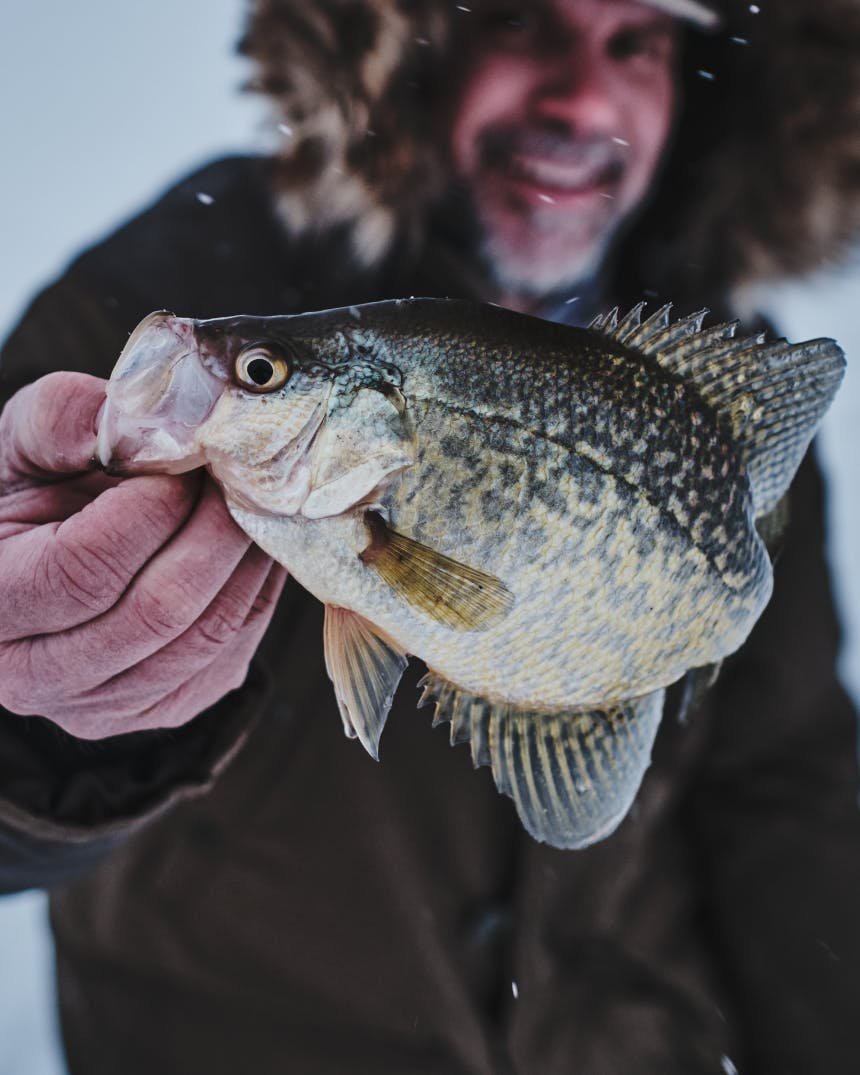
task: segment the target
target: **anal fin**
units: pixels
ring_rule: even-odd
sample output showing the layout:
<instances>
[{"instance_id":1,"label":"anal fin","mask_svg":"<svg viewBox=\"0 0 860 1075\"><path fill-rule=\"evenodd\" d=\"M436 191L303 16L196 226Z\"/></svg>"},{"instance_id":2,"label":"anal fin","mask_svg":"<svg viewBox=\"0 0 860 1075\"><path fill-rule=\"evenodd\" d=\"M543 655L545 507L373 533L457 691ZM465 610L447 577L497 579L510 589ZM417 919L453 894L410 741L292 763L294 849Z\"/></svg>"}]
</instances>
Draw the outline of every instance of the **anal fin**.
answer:
<instances>
[{"instance_id":1,"label":"anal fin","mask_svg":"<svg viewBox=\"0 0 860 1075\"><path fill-rule=\"evenodd\" d=\"M325 605L324 634L325 667L333 684L346 735L352 738L357 737L371 756L378 760L379 740L397 687L408 662L405 653L392 646L373 625L358 614L342 607Z\"/></svg>"},{"instance_id":2,"label":"anal fin","mask_svg":"<svg viewBox=\"0 0 860 1075\"><path fill-rule=\"evenodd\" d=\"M418 706L432 700L436 703L435 723L451 721L451 743L470 742L474 765L490 765L498 791L512 798L523 825L536 840L565 849L581 849L609 835L628 813L650 761L651 750L663 710L663 689L606 710L573 711L548 714L491 702L458 689L430 671L421 681L424 690Z\"/></svg>"},{"instance_id":3,"label":"anal fin","mask_svg":"<svg viewBox=\"0 0 860 1075\"><path fill-rule=\"evenodd\" d=\"M701 705L709 691L716 682L723 662L716 662L689 670L683 678L682 690L677 712L676 719L680 724L686 724L690 716Z\"/></svg>"}]
</instances>

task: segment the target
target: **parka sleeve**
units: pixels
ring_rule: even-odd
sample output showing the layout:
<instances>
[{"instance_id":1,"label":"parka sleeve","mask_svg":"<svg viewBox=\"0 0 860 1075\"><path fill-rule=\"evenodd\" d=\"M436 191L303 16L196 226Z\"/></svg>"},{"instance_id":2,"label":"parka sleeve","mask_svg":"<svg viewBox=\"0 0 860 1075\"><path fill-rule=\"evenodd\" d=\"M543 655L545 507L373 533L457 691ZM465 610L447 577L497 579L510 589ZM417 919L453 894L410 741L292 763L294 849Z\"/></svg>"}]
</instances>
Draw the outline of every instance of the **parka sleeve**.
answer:
<instances>
[{"instance_id":1,"label":"parka sleeve","mask_svg":"<svg viewBox=\"0 0 860 1075\"><path fill-rule=\"evenodd\" d=\"M857 1072L860 1061L860 812L858 806L857 726L853 707L836 678L839 632L824 553L822 476L809 456L796 477L791 500L791 520L783 551L776 564L774 596L746 645L724 670L712 696L714 737L705 755L706 765L694 793L692 843L705 871L709 913L730 982L739 1001L748 1054L741 1070L750 1075Z\"/></svg>"},{"instance_id":2,"label":"parka sleeve","mask_svg":"<svg viewBox=\"0 0 860 1075\"><path fill-rule=\"evenodd\" d=\"M268 674L255 662L244 685L221 700L215 707L176 730L139 732L95 742L78 741L44 718L16 716L0 708L0 893L55 884L91 866L142 825L181 800L205 792L242 744L263 707L268 693ZM117 300L115 286L102 286L73 271L38 296L3 349L0 370L0 401L5 402L20 386L54 369L70 369L106 376L136 318L133 301Z\"/></svg>"}]
</instances>

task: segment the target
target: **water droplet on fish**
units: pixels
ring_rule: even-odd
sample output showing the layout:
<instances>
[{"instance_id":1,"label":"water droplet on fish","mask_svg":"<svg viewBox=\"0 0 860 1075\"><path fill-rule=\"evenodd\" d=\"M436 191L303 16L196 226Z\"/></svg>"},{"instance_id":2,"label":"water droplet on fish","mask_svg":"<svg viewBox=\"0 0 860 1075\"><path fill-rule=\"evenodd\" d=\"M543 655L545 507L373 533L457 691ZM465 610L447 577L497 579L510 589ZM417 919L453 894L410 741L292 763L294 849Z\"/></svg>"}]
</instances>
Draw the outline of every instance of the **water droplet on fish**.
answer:
<instances>
[{"instance_id":1,"label":"water droplet on fish","mask_svg":"<svg viewBox=\"0 0 860 1075\"><path fill-rule=\"evenodd\" d=\"M579 300L579 296L574 296L566 300L565 299L565 304L571 304Z\"/></svg>"},{"instance_id":2,"label":"water droplet on fish","mask_svg":"<svg viewBox=\"0 0 860 1075\"><path fill-rule=\"evenodd\" d=\"M748 45L749 43L748 39L738 36L733 36L730 40L734 43L741 45Z\"/></svg>"},{"instance_id":3,"label":"water droplet on fish","mask_svg":"<svg viewBox=\"0 0 860 1075\"><path fill-rule=\"evenodd\" d=\"M354 305L349 307L349 312L352 317L357 320L361 320L361 311Z\"/></svg>"},{"instance_id":4,"label":"water droplet on fish","mask_svg":"<svg viewBox=\"0 0 860 1075\"><path fill-rule=\"evenodd\" d=\"M422 37L416 37L414 42L420 46L429 46L431 43L429 39Z\"/></svg>"},{"instance_id":5,"label":"water droplet on fish","mask_svg":"<svg viewBox=\"0 0 860 1075\"><path fill-rule=\"evenodd\" d=\"M731 1059L725 1055L721 1055L721 1064L723 1072L727 1075L738 1075L738 1071Z\"/></svg>"},{"instance_id":6,"label":"water droplet on fish","mask_svg":"<svg viewBox=\"0 0 860 1075\"><path fill-rule=\"evenodd\" d=\"M754 4L749 5L749 10L752 14L756 14L760 13L760 6Z\"/></svg>"},{"instance_id":7,"label":"water droplet on fish","mask_svg":"<svg viewBox=\"0 0 860 1075\"><path fill-rule=\"evenodd\" d=\"M278 131L287 137L291 137L294 133L292 127L285 123L280 123L277 127Z\"/></svg>"},{"instance_id":8,"label":"water droplet on fish","mask_svg":"<svg viewBox=\"0 0 860 1075\"><path fill-rule=\"evenodd\" d=\"M538 196L540 200L550 204L555 204L555 199L551 196L544 193L539 193Z\"/></svg>"},{"instance_id":9,"label":"water droplet on fish","mask_svg":"<svg viewBox=\"0 0 860 1075\"><path fill-rule=\"evenodd\" d=\"M517 982L515 980L511 982L511 986L512 994L514 999L518 999L519 993Z\"/></svg>"},{"instance_id":10,"label":"water droplet on fish","mask_svg":"<svg viewBox=\"0 0 860 1075\"><path fill-rule=\"evenodd\" d=\"M697 75L702 78L709 81L714 81L715 77L714 73L701 69L697 70Z\"/></svg>"},{"instance_id":11,"label":"water droplet on fish","mask_svg":"<svg viewBox=\"0 0 860 1075\"><path fill-rule=\"evenodd\" d=\"M471 9L467 6L458 4L456 6L458 11L467 13L471 13Z\"/></svg>"},{"instance_id":12,"label":"water droplet on fish","mask_svg":"<svg viewBox=\"0 0 860 1075\"><path fill-rule=\"evenodd\" d=\"M601 196L608 199L614 199L614 195L610 193L606 192L600 192Z\"/></svg>"},{"instance_id":13,"label":"water droplet on fish","mask_svg":"<svg viewBox=\"0 0 860 1075\"><path fill-rule=\"evenodd\" d=\"M197 192L196 197L199 202L204 205L212 205L214 202L214 198L210 194L203 192Z\"/></svg>"},{"instance_id":14,"label":"water droplet on fish","mask_svg":"<svg viewBox=\"0 0 860 1075\"><path fill-rule=\"evenodd\" d=\"M626 147L630 145L629 141L623 138L619 137L613 137L612 141L617 144Z\"/></svg>"}]
</instances>

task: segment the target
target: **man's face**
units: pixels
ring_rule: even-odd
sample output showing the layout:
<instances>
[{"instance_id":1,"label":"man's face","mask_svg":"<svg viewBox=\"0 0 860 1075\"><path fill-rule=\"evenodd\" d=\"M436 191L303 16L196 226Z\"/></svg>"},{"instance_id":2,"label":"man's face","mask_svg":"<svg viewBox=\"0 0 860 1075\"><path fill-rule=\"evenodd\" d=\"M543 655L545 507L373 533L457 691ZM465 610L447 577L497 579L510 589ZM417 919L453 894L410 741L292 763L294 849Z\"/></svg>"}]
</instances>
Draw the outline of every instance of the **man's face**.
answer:
<instances>
[{"instance_id":1,"label":"man's face","mask_svg":"<svg viewBox=\"0 0 860 1075\"><path fill-rule=\"evenodd\" d=\"M456 175L471 194L484 235L483 252L501 288L514 294L538 296L593 275L619 225L637 208L651 185L671 128L675 101L674 60L679 32L676 20L636 0L484 0L472 8L476 32L465 61L464 75L453 116L451 148Z\"/></svg>"}]
</instances>

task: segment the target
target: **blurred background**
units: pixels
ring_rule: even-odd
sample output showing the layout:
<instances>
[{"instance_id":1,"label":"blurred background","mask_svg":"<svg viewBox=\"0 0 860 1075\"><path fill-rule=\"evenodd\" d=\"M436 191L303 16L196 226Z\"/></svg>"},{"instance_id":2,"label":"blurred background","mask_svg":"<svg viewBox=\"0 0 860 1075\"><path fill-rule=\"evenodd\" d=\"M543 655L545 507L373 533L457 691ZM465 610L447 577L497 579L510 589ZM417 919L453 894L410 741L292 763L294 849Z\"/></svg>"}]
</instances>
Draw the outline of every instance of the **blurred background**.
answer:
<instances>
[{"instance_id":1,"label":"blurred background","mask_svg":"<svg viewBox=\"0 0 860 1075\"><path fill-rule=\"evenodd\" d=\"M248 71L232 51L242 20L243 0L151 0L145 5L116 4L116 0L47 0L37 5L7 4L0 16L0 142L4 151L0 178L0 336L6 337L35 288L52 278L79 249L102 235L187 171L215 155L261 149L271 140L262 103L237 91ZM830 558L845 631L842 673L856 700L860 698L860 522L858 466L860 454L860 261L842 272L750 297L791 339L835 335L847 352L850 370L819 438L829 484ZM45 899L40 892L0 898L0 1075L63 1075L54 1010L51 949Z\"/></svg>"}]
</instances>

